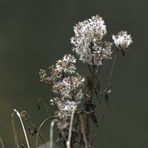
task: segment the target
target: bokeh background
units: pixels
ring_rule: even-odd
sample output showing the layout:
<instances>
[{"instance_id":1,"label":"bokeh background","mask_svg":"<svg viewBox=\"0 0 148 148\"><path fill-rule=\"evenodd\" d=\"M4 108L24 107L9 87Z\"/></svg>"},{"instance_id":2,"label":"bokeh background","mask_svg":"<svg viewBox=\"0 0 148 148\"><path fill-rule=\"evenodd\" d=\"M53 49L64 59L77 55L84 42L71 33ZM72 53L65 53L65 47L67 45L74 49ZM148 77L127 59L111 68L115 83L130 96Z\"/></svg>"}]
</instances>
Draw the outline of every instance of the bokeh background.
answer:
<instances>
[{"instance_id":1,"label":"bokeh background","mask_svg":"<svg viewBox=\"0 0 148 148\"><path fill-rule=\"evenodd\" d=\"M17 108L19 111L24 110L29 112L34 123L39 124L45 116L46 113L42 105L41 112L37 111L36 102L37 98L42 98L48 102L50 97L48 87L45 85L40 83L38 73L40 68L46 68L54 63L54 61L62 57L66 53L70 53L72 47L70 43L70 38L73 34L73 27L76 22L89 18L90 16L98 14L103 17L107 25L109 40L111 40L111 34L118 32L122 29L127 30L133 36L134 42L126 57L119 56L114 72L113 79L113 91L111 98L112 111L107 114L101 129L101 133L97 138L94 148L147 148L148 146L148 92L148 78L147 59L148 51L147 46L148 26L148 22L147 18L148 10L147 8L148 4L147 0L41 0L0 0L0 136L3 138L6 148L11 148L15 147L13 138L11 122L11 113L13 108ZM20 142L23 138L21 129L17 119L16 120L16 125L20 134ZM47 129L42 132L46 135ZM53 114L53 108L49 111Z\"/></svg>"}]
</instances>

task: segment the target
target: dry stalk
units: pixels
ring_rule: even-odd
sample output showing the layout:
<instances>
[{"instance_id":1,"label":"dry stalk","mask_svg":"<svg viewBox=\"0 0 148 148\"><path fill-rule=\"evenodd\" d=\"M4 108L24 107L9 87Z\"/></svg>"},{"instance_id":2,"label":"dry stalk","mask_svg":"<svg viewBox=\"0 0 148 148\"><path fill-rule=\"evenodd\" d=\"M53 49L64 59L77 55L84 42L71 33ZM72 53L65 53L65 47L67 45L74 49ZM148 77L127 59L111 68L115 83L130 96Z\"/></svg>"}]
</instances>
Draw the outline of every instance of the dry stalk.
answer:
<instances>
[{"instance_id":1,"label":"dry stalk","mask_svg":"<svg viewBox=\"0 0 148 148\"><path fill-rule=\"evenodd\" d=\"M47 118L43 120L43 121L40 125L38 129L36 141L36 148L38 147L38 139L40 132L40 131L42 127L45 123L46 122L50 119L55 117L47 117Z\"/></svg>"},{"instance_id":2,"label":"dry stalk","mask_svg":"<svg viewBox=\"0 0 148 148\"><path fill-rule=\"evenodd\" d=\"M25 128L20 114L15 108L14 111L19 118L23 131L25 138L27 146L27 148L30 148L30 146L29 142Z\"/></svg>"},{"instance_id":3,"label":"dry stalk","mask_svg":"<svg viewBox=\"0 0 148 148\"><path fill-rule=\"evenodd\" d=\"M50 148L53 148L53 131L54 125L56 121L56 119L55 119L53 120L52 121L50 127Z\"/></svg>"},{"instance_id":4,"label":"dry stalk","mask_svg":"<svg viewBox=\"0 0 148 148\"><path fill-rule=\"evenodd\" d=\"M71 141L72 129L74 117L75 109L75 107L72 111L71 116L69 130L68 139L66 143L67 148L71 148Z\"/></svg>"}]
</instances>

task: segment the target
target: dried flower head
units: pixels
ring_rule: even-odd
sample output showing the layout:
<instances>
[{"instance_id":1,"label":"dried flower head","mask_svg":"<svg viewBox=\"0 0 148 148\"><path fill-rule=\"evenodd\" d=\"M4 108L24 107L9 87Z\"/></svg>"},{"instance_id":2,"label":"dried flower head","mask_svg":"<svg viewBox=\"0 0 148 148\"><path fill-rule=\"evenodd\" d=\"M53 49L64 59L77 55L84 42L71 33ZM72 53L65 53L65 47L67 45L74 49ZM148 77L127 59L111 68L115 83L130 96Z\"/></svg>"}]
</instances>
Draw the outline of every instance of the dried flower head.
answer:
<instances>
[{"instance_id":1,"label":"dried flower head","mask_svg":"<svg viewBox=\"0 0 148 148\"><path fill-rule=\"evenodd\" d=\"M93 139L90 139L90 121L92 121L96 126L98 128L100 124L98 121L96 114L95 116L96 106L93 100L95 97L99 100L104 98L106 104L110 109L109 102L109 96L112 91L111 88L111 83L112 73L118 51L117 49L115 53L112 49L112 43L104 40L103 38L107 32L105 23L103 19L97 15L78 23L74 27L74 35L71 39L71 43L73 44L73 51L79 56L79 60L85 63L89 64L88 67L90 72L90 76L87 76L87 80L76 71L76 60L74 56L70 54L66 54L63 58L59 60L53 65L49 69L49 76L46 71L41 69L39 73L41 82L45 82L50 85L52 97L50 101L52 105L56 107L55 115L56 119L57 127L59 131L59 138L66 148L66 144L69 143L69 147L74 147L75 143L79 143L85 147L87 147L92 144ZM112 38L116 46L121 50L123 55L124 55L127 49L132 42L132 37L125 31L121 31L116 35L112 35ZM102 86L100 80L100 71L104 60L112 59L112 53L113 55L113 60L110 72L109 73L109 78L106 89L102 90ZM105 111L102 115L104 116ZM103 119L98 119L101 121Z\"/></svg>"},{"instance_id":2,"label":"dried flower head","mask_svg":"<svg viewBox=\"0 0 148 148\"><path fill-rule=\"evenodd\" d=\"M76 69L76 66L74 65L76 62L76 61L75 57L70 54L65 54L67 55L64 55L63 59L57 61L55 65L56 66L53 66L51 67L52 71L52 76L55 76L60 78L61 77L63 73L67 73L71 74L75 73Z\"/></svg>"},{"instance_id":3,"label":"dried flower head","mask_svg":"<svg viewBox=\"0 0 148 148\"><path fill-rule=\"evenodd\" d=\"M58 82L53 85L53 92L56 94L60 95L62 99L64 96L64 98L68 98L70 99L72 98L79 99L81 98L76 98L76 96L78 97L77 95L83 86L85 81L85 79L78 74L77 75L69 77L67 77L62 80Z\"/></svg>"},{"instance_id":4,"label":"dried flower head","mask_svg":"<svg viewBox=\"0 0 148 148\"><path fill-rule=\"evenodd\" d=\"M116 35L112 35L112 38L114 42L117 47L124 50L125 51L126 51L130 44L133 42L132 39L131 35L126 32L128 31L121 31Z\"/></svg>"},{"instance_id":5,"label":"dried flower head","mask_svg":"<svg viewBox=\"0 0 148 148\"><path fill-rule=\"evenodd\" d=\"M48 83L51 87L52 92L53 96L50 101L53 106L54 104L57 108L57 111L55 112L56 116L58 116L59 119L57 123L57 127L61 130L68 127L69 125L70 118L72 111L78 107L84 95L84 92L83 92L85 84L85 78L81 76L77 71L76 73L76 65L75 67L76 60L73 55L67 54L62 58L63 59L57 61L56 64L50 67L50 75L47 74L46 71L41 69L39 74L40 74L41 81L48 82Z\"/></svg>"},{"instance_id":6,"label":"dried flower head","mask_svg":"<svg viewBox=\"0 0 148 148\"><path fill-rule=\"evenodd\" d=\"M111 51L111 45L113 45L109 42L105 42L101 41L104 36L107 32L105 23L103 19L97 15L95 16L94 16L89 19L82 22L78 22L74 28L74 30L75 36L71 38L71 43L74 45L73 50L74 51L75 51L80 58L80 61L87 63L91 65L102 65L102 60L106 59L110 59L111 57L112 52ZM103 45L105 46L102 46Z\"/></svg>"}]
</instances>

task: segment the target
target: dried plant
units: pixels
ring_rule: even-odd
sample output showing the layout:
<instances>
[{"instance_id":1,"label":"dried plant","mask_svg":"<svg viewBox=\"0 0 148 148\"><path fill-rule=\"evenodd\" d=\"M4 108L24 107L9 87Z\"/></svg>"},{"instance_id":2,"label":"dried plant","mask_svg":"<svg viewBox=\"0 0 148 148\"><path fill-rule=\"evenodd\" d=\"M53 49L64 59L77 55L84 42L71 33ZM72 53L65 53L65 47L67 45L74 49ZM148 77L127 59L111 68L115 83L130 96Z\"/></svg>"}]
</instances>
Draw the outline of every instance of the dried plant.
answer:
<instances>
[{"instance_id":1,"label":"dried plant","mask_svg":"<svg viewBox=\"0 0 148 148\"><path fill-rule=\"evenodd\" d=\"M65 54L62 59L56 61L55 65L50 66L48 75L46 70L40 69L39 76L40 74L40 81L44 82L50 86L50 93L52 97L50 100L51 105L55 106L55 113L51 118L47 117L38 128L35 128L37 136L36 147L38 147L38 138L40 133L40 129L47 120L52 118L50 133L49 147L53 148L53 128L55 123L58 133L58 140L55 141L58 142L66 148L73 148L78 146L86 148L91 148L96 138L99 129L103 120L105 114L108 109L110 109L109 98L110 94L112 91L111 82L113 70L118 53L126 54L130 45L133 41L131 36L125 31L121 31L115 35L112 35L113 42L105 41L104 37L107 33L106 26L104 20L99 16L97 15L78 23L74 27L74 35L71 39L72 46L72 51L76 53L78 60L72 55L70 54ZM112 62L110 70L108 75L109 77L106 83L107 84L105 88L102 87L102 81L100 77L101 70L106 61ZM79 61L85 64L91 74L88 76L86 75L84 76L78 73L76 66L76 61ZM96 115L96 111L97 105L94 100L96 97L98 102L105 102L104 112L100 118ZM95 124L97 129L95 135L91 137L91 121ZM45 106L48 112L48 106L43 102ZM29 145L28 141L26 136L27 145Z\"/></svg>"},{"instance_id":2,"label":"dried plant","mask_svg":"<svg viewBox=\"0 0 148 148\"><path fill-rule=\"evenodd\" d=\"M105 23L103 19L97 15L85 20L82 22L78 22L74 28L74 36L70 39L73 46L72 50L76 53L80 61L87 65L90 72L90 76L88 77L83 76L78 73L75 65L76 59L73 55L69 54L64 55L63 59L57 61L55 65L49 67L50 75L47 75L46 71L41 69L39 73L41 82L45 82L51 86L51 92L53 97L51 99L51 104L56 107L55 115L57 119L57 123L56 124L59 131L59 141L63 143L64 147L71 148L75 147L75 145L84 145L85 148L91 148L94 140L90 138L90 134L91 130L90 121L91 119L95 124L98 129L100 125L98 118L95 113L97 105L93 103L96 96L100 100L104 99L107 105L109 102L109 94L112 92L111 87L111 80L113 69L117 55L117 53L121 51L122 54L125 55L128 49L129 45L133 42L130 34L129 36L126 31L122 31L117 34L112 36L114 42L108 42L103 39L107 32ZM111 68L109 75L109 80L107 83L107 87L102 91L100 81L99 74L102 67L105 61L109 60L113 60ZM112 48L113 44L116 45L114 49ZM99 120L102 121L103 117ZM106 108L104 112L105 114ZM73 119L71 120L71 116ZM72 121L72 125L70 121Z\"/></svg>"}]
</instances>

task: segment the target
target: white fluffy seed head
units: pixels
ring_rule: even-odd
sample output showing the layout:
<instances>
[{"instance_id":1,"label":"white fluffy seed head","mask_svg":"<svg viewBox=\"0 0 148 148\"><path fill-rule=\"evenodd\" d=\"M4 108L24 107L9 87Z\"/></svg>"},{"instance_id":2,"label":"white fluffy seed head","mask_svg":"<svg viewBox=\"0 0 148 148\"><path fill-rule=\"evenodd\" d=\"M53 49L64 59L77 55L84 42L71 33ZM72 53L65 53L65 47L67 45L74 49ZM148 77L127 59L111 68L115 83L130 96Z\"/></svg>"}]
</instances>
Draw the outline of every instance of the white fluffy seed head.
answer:
<instances>
[{"instance_id":1,"label":"white fluffy seed head","mask_svg":"<svg viewBox=\"0 0 148 148\"><path fill-rule=\"evenodd\" d=\"M112 35L112 39L113 39L115 45L120 48L123 49L127 49L133 41L131 35L126 32L128 31L120 31L118 34L114 35Z\"/></svg>"},{"instance_id":2,"label":"white fluffy seed head","mask_svg":"<svg viewBox=\"0 0 148 148\"><path fill-rule=\"evenodd\" d=\"M111 51L111 46L112 44L108 42L103 42L102 40L104 36L107 32L105 23L103 19L97 15L95 16L94 16L89 19L85 20L82 22L80 22L74 26L74 30L75 36L71 38L71 42L74 46L73 49L79 57L79 60L83 62L83 63L87 63L91 65L98 65L98 66L102 65L102 60L106 59L110 59L111 57L112 52ZM104 45L106 46L103 46Z\"/></svg>"}]
</instances>

